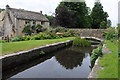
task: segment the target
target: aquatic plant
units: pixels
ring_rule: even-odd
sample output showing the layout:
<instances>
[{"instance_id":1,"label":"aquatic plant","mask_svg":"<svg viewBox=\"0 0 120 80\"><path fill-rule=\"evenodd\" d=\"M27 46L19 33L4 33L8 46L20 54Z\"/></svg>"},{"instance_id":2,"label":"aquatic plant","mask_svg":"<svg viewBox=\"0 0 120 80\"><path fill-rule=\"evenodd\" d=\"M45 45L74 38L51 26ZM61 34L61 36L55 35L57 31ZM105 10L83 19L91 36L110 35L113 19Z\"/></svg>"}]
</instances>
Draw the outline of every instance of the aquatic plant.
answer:
<instances>
[{"instance_id":1,"label":"aquatic plant","mask_svg":"<svg viewBox=\"0 0 120 80\"><path fill-rule=\"evenodd\" d=\"M73 46L74 46L87 47L91 45L91 44L88 40L84 39L79 38L81 37L76 37L73 41Z\"/></svg>"},{"instance_id":2,"label":"aquatic plant","mask_svg":"<svg viewBox=\"0 0 120 80\"><path fill-rule=\"evenodd\" d=\"M44 51L40 51L40 55L44 55L46 53Z\"/></svg>"}]
</instances>

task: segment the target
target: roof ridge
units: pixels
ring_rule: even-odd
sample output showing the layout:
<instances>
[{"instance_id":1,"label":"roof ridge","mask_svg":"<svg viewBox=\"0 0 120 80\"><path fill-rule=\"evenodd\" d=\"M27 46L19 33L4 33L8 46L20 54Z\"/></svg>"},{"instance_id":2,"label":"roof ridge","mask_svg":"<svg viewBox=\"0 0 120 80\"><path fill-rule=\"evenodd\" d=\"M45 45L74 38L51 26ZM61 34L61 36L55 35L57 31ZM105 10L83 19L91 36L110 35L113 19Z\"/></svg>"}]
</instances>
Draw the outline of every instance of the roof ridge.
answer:
<instances>
[{"instance_id":1,"label":"roof ridge","mask_svg":"<svg viewBox=\"0 0 120 80\"><path fill-rule=\"evenodd\" d=\"M19 19L24 19L35 20L48 21L49 21L42 13L38 12L32 11L22 9L10 8L6 8L10 11L11 11L14 16Z\"/></svg>"},{"instance_id":2,"label":"roof ridge","mask_svg":"<svg viewBox=\"0 0 120 80\"><path fill-rule=\"evenodd\" d=\"M30 12L41 14L43 15L43 14L39 12L33 11L23 9L19 8L21 9L14 8L10 8L8 9L13 9L18 10Z\"/></svg>"}]
</instances>

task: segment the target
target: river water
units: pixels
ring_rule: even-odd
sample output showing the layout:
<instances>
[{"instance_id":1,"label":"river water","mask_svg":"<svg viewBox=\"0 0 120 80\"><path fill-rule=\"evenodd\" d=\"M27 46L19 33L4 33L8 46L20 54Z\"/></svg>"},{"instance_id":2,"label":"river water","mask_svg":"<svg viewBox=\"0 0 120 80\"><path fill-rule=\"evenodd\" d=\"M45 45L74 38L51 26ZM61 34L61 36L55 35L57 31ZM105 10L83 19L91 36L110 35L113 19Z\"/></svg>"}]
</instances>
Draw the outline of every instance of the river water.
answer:
<instances>
[{"instance_id":1,"label":"river water","mask_svg":"<svg viewBox=\"0 0 120 80\"><path fill-rule=\"evenodd\" d=\"M12 70L8 72L4 73L4 77L9 78L87 78L89 74L91 71L90 64L91 66L90 59L90 55L91 51L95 48L93 47L83 47L85 48L79 47L67 47L69 48L65 48L60 50L53 53L50 53L50 55L43 56L42 58L32 61L30 63L23 65L19 66L19 67Z\"/></svg>"}]
</instances>

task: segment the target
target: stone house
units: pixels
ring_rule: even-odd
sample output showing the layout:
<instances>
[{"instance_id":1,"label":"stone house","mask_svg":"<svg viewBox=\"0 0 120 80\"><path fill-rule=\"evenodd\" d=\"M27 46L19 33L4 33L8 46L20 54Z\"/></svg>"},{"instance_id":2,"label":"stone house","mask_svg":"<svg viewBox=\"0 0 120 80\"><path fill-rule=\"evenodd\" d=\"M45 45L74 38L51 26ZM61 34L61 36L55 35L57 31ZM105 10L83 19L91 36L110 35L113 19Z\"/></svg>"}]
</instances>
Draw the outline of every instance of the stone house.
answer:
<instances>
[{"instance_id":1,"label":"stone house","mask_svg":"<svg viewBox=\"0 0 120 80\"><path fill-rule=\"evenodd\" d=\"M35 25L39 24L46 28L50 27L49 26L49 21L42 13L42 11L38 12L29 11L22 9L20 9L10 8L9 5L7 5L5 11L2 11L0 14L0 32L2 32L2 35L5 36L13 37L25 34L23 33L22 32L26 24L33 25L33 24Z\"/></svg>"}]
</instances>

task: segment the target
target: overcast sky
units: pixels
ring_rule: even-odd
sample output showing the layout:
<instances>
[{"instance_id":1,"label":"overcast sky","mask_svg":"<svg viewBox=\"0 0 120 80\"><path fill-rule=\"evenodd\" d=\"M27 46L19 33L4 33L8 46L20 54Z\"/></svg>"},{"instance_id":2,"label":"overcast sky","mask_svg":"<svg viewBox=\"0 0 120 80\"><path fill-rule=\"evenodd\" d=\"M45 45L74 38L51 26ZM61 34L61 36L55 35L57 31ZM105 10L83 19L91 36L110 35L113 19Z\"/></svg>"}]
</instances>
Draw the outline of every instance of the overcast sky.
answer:
<instances>
[{"instance_id":1,"label":"overcast sky","mask_svg":"<svg viewBox=\"0 0 120 80\"><path fill-rule=\"evenodd\" d=\"M43 11L44 14L48 14L50 15L55 12L55 9L62 0L0 0L0 8L6 8L4 7L8 4L10 7L15 8L19 8L27 10L34 11L38 12ZM100 0L100 1L102 4L104 8L104 11L108 12L109 16L109 18L112 22L112 26L116 26L116 25L118 22L118 3L120 0ZM90 7L92 9L94 5L94 1L96 0L85 0L88 7Z\"/></svg>"}]
</instances>

